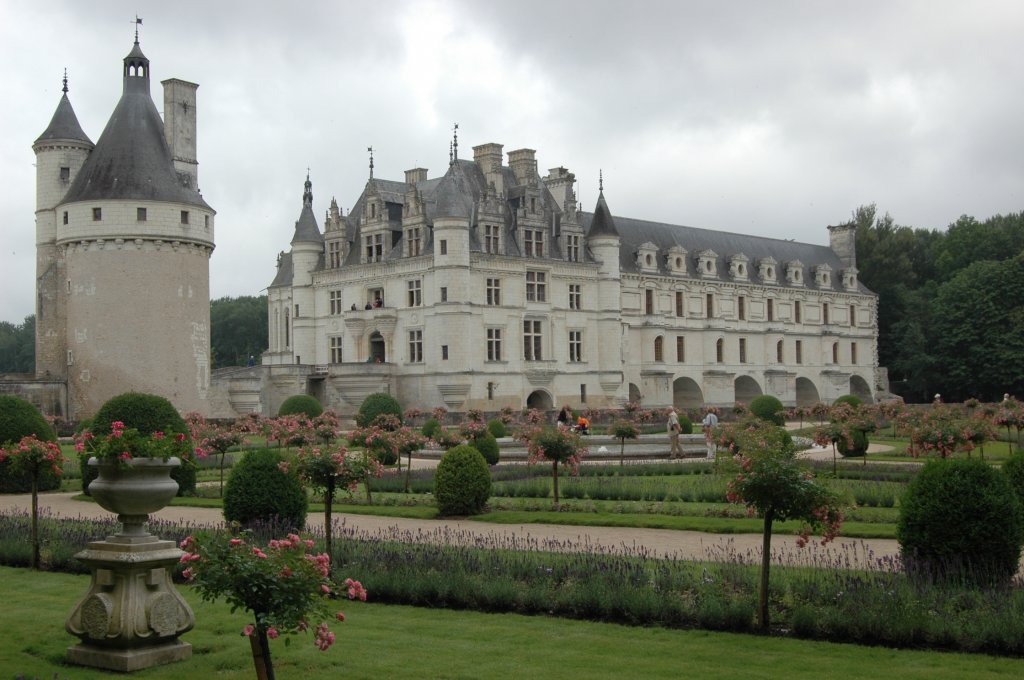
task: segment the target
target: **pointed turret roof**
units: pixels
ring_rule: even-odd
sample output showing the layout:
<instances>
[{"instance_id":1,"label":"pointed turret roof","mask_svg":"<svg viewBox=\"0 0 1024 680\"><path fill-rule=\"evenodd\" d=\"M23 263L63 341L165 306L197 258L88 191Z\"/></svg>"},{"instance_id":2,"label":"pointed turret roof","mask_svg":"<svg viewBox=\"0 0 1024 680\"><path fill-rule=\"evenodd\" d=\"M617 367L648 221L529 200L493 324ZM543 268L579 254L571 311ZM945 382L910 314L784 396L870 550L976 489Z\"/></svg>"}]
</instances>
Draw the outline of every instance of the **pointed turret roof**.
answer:
<instances>
[{"instance_id":1,"label":"pointed turret roof","mask_svg":"<svg viewBox=\"0 0 1024 680\"><path fill-rule=\"evenodd\" d=\"M34 144L46 141L57 140L78 141L93 146L92 142L82 129L68 97L67 78L65 74L63 82L63 94L58 104L55 112L46 130L35 140Z\"/></svg>"},{"instance_id":2,"label":"pointed turret roof","mask_svg":"<svg viewBox=\"0 0 1024 680\"><path fill-rule=\"evenodd\" d=\"M303 205L299 218L296 222L294 235L291 244L294 245L301 242L323 243L323 237L319 229L312 207L312 184L308 174L304 184Z\"/></svg>"},{"instance_id":3,"label":"pointed turret roof","mask_svg":"<svg viewBox=\"0 0 1024 680\"><path fill-rule=\"evenodd\" d=\"M436 206L434 212L435 217L471 218L472 212L472 203L473 193L459 161L455 160L438 186L436 193Z\"/></svg>"},{"instance_id":4,"label":"pointed turret roof","mask_svg":"<svg viewBox=\"0 0 1024 680\"><path fill-rule=\"evenodd\" d=\"M587 236L589 238L600 236L609 236L618 238L620 235L617 229L606 202L602 190L599 194L597 203Z\"/></svg>"},{"instance_id":5,"label":"pointed turret roof","mask_svg":"<svg viewBox=\"0 0 1024 680\"><path fill-rule=\"evenodd\" d=\"M179 180L164 134L163 122L149 92L149 63L136 42L131 52L124 60L124 88L123 93L94 149L79 172L62 203L108 199L134 199L186 203L210 209L198 191L185 185Z\"/></svg>"}]
</instances>

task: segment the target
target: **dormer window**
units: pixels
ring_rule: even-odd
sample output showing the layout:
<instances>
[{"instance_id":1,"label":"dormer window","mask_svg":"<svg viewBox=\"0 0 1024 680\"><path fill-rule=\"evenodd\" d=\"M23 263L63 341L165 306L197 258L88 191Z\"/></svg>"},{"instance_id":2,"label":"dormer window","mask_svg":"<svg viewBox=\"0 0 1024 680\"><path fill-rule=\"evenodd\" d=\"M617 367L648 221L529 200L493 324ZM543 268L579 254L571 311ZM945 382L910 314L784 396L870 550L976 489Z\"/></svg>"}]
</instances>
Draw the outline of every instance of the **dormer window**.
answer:
<instances>
[{"instance_id":1,"label":"dormer window","mask_svg":"<svg viewBox=\"0 0 1024 680\"><path fill-rule=\"evenodd\" d=\"M685 275L688 273L687 264L687 250L679 246L674 246L668 250L666 257L666 267L671 273L679 275Z\"/></svg>"},{"instance_id":2,"label":"dormer window","mask_svg":"<svg viewBox=\"0 0 1024 680\"><path fill-rule=\"evenodd\" d=\"M747 280L749 275L748 265L749 259L746 255L739 253L731 257L729 261L729 273L732 278L738 280Z\"/></svg>"},{"instance_id":3,"label":"dormer window","mask_svg":"<svg viewBox=\"0 0 1024 680\"><path fill-rule=\"evenodd\" d=\"M803 285L803 264L798 260L787 262L786 269L786 280L790 285L801 286Z\"/></svg>"},{"instance_id":4,"label":"dormer window","mask_svg":"<svg viewBox=\"0 0 1024 680\"><path fill-rule=\"evenodd\" d=\"M842 280L842 284L845 290L854 291L858 288L857 279L858 270L853 267L842 270L841 274Z\"/></svg>"},{"instance_id":5,"label":"dormer window","mask_svg":"<svg viewBox=\"0 0 1024 680\"><path fill-rule=\"evenodd\" d=\"M764 283L776 283L777 271L777 262L773 257L768 257L760 260L758 263L759 276Z\"/></svg>"},{"instance_id":6,"label":"dormer window","mask_svg":"<svg viewBox=\"0 0 1024 680\"><path fill-rule=\"evenodd\" d=\"M832 288L831 271L831 267L826 264L817 266L814 270L815 282L818 287L823 288Z\"/></svg>"},{"instance_id":7,"label":"dormer window","mask_svg":"<svg viewBox=\"0 0 1024 680\"><path fill-rule=\"evenodd\" d=\"M700 252L695 257L697 264L698 271L702 278L717 278L717 261L718 255L712 250L708 249Z\"/></svg>"},{"instance_id":8,"label":"dormer window","mask_svg":"<svg viewBox=\"0 0 1024 680\"><path fill-rule=\"evenodd\" d=\"M642 271L649 272L656 272L658 268L657 263L657 257L658 247L653 243L648 241L642 244L638 247L636 258L636 264Z\"/></svg>"}]
</instances>

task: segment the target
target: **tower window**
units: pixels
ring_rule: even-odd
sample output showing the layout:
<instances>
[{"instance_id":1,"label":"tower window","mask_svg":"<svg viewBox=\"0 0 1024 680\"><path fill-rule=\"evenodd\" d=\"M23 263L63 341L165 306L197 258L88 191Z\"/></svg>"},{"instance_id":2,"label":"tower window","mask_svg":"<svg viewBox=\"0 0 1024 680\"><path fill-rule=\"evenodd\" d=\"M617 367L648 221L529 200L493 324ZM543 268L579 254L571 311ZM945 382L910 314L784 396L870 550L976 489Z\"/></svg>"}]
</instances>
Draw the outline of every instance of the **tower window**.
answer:
<instances>
[{"instance_id":1,"label":"tower window","mask_svg":"<svg viewBox=\"0 0 1024 680\"><path fill-rule=\"evenodd\" d=\"M65 183L69 182L70 178L70 167L60 167L60 180Z\"/></svg>"},{"instance_id":2,"label":"tower window","mask_svg":"<svg viewBox=\"0 0 1024 680\"><path fill-rule=\"evenodd\" d=\"M448 301L448 291L447 287L443 286L440 289L440 302L444 303Z\"/></svg>"},{"instance_id":3,"label":"tower window","mask_svg":"<svg viewBox=\"0 0 1024 680\"><path fill-rule=\"evenodd\" d=\"M447 255L447 241L443 239L439 241L440 253L442 255Z\"/></svg>"},{"instance_id":4,"label":"tower window","mask_svg":"<svg viewBox=\"0 0 1024 680\"><path fill-rule=\"evenodd\" d=\"M65 225L69 224L69 215L68 211L63 211L63 224Z\"/></svg>"},{"instance_id":5,"label":"tower window","mask_svg":"<svg viewBox=\"0 0 1024 680\"><path fill-rule=\"evenodd\" d=\"M142 222L147 221L147 208L143 207L137 207L137 221Z\"/></svg>"},{"instance_id":6,"label":"tower window","mask_svg":"<svg viewBox=\"0 0 1024 680\"><path fill-rule=\"evenodd\" d=\"M185 225L189 224L189 211L181 211L180 216L180 220L181 224L185 224Z\"/></svg>"},{"instance_id":7,"label":"tower window","mask_svg":"<svg viewBox=\"0 0 1024 680\"><path fill-rule=\"evenodd\" d=\"M92 210L93 221L102 221L102 208L98 207L94 207Z\"/></svg>"}]
</instances>

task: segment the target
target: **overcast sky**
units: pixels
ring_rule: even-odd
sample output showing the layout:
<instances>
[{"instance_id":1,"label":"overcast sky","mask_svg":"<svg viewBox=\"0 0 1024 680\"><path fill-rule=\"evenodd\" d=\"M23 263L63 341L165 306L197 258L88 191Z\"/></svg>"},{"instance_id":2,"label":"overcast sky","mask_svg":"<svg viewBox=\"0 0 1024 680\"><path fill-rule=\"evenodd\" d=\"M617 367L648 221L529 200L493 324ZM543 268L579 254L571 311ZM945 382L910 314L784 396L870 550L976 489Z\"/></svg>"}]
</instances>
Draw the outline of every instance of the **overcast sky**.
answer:
<instances>
[{"instance_id":1,"label":"overcast sky","mask_svg":"<svg viewBox=\"0 0 1024 680\"><path fill-rule=\"evenodd\" d=\"M135 12L141 16L140 43L151 63L154 100L162 110L161 80L173 77L198 82L199 184L206 201L218 211L216 243L210 266L212 297L259 294L274 278L276 253L288 249L308 167L313 181L314 209L320 223L333 195L347 213L368 175L367 146L375 148L375 176L402 181L406 168L427 167L432 178L446 170L452 124L458 121L460 157L472 158L472 147L487 142L536 149L540 171L563 165L576 174L579 199L588 212L596 204L599 168L613 215L827 244L826 226L847 220L857 206L872 202L902 225L942 229L965 213L980 218L1024 210L1024 1L715 2L594 0L283 2L4 0L0 5L0 80L5 94L0 126L0 319L19 323L34 310L34 156L30 145L45 129L60 98L63 69L68 68L71 101L85 132L96 142L121 94L122 59L132 48Z\"/></svg>"}]
</instances>

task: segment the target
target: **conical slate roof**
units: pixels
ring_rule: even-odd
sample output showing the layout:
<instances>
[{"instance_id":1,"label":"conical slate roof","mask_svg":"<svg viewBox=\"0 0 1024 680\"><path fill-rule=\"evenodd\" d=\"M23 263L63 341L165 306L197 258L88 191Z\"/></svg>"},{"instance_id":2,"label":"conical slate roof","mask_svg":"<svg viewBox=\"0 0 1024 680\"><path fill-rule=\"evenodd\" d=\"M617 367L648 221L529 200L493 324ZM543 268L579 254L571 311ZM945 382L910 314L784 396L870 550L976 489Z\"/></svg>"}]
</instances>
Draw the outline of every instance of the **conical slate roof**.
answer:
<instances>
[{"instance_id":1,"label":"conical slate roof","mask_svg":"<svg viewBox=\"0 0 1024 680\"><path fill-rule=\"evenodd\" d=\"M436 201L434 216L441 218L447 217L452 218L470 218L472 213L472 192L458 162L455 162L438 186L436 193Z\"/></svg>"},{"instance_id":2,"label":"conical slate roof","mask_svg":"<svg viewBox=\"0 0 1024 680\"><path fill-rule=\"evenodd\" d=\"M588 238L599 236L608 236L619 237L619 233L607 205L602 191L599 196L588 234Z\"/></svg>"},{"instance_id":3,"label":"conical slate roof","mask_svg":"<svg viewBox=\"0 0 1024 680\"><path fill-rule=\"evenodd\" d=\"M34 144L54 140L63 140L83 142L91 146L92 142L82 129L65 90L59 102L55 112L46 130L35 140Z\"/></svg>"},{"instance_id":4,"label":"conical slate roof","mask_svg":"<svg viewBox=\"0 0 1024 680\"><path fill-rule=\"evenodd\" d=\"M79 172L62 203L111 199L131 199L185 203L210 209L197 190L184 186L178 178L164 134L163 122L149 92L149 75L142 77L125 77L124 92L91 154ZM137 43L125 61L145 59Z\"/></svg>"},{"instance_id":5,"label":"conical slate roof","mask_svg":"<svg viewBox=\"0 0 1024 680\"><path fill-rule=\"evenodd\" d=\"M291 244L293 245L299 242L310 242L322 244L324 239L320 231L314 214L312 208L312 184L308 176L304 185L303 206L299 219L296 221L294 234Z\"/></svg>"}]
</instances>

